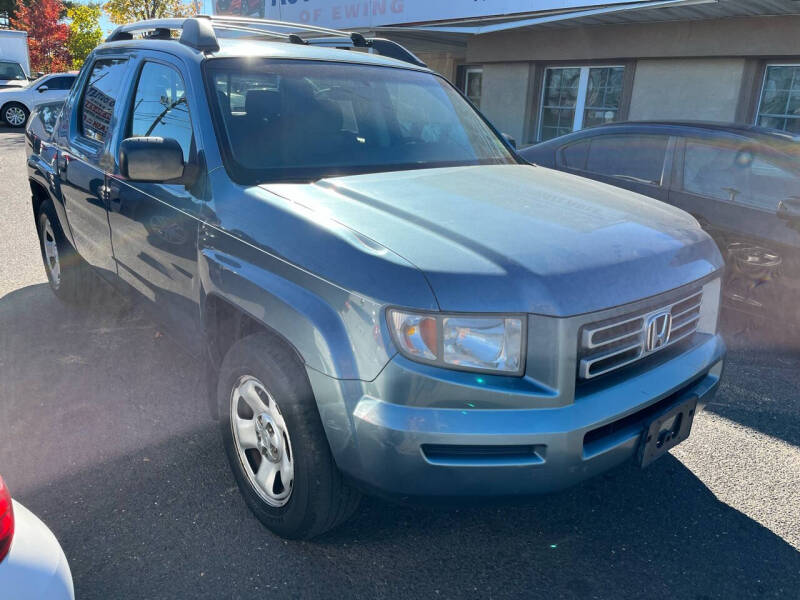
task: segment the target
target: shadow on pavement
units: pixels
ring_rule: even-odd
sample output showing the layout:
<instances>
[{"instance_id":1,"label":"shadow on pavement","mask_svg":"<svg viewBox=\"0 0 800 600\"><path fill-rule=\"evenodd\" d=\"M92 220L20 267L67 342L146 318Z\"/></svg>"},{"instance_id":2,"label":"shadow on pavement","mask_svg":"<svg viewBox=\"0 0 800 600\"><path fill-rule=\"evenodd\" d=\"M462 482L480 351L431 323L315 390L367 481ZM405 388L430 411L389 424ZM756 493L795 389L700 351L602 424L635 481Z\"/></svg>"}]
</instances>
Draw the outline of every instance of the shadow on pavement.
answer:
<instances>
[{"instance_id":1,"label":"shadow on pavement","mask_svg":"<svg viewBox=\"0 0 800 600\"><path fill-rule=\"evenodd\" d=\"M744 321L727 315L721 327L729 350L723 383L715 399L707 406L707 410L761 432L800 447L800 396L796 392L800 387L800 332L793 329L780 329L775 323Z\"/></svg>"},{"instance_id":2,"label":"shadow on pavement","mask_svg":"<svg viewBox=\"0 0 800 600\"><path fill-rule=\"evenodd\" d=\"M528 505L423 511L367 498L350 523L312 543L286 542L268 534L248 511L228 470L216 424L209 419L198 383L202 379L199 367L135 310L114 301L86 312L67 308L54 299L45 285L37 285L0 297L0 432L0 469L16 497L44 519L58 536L71 563L78 599L166 598L363 597L421 598L556 597L786 598L800 587L800 553L761 525L721 502L677 459L667 456L644 471L628 466L562 493L533 499Z\"/></svg>"}]
</instances>

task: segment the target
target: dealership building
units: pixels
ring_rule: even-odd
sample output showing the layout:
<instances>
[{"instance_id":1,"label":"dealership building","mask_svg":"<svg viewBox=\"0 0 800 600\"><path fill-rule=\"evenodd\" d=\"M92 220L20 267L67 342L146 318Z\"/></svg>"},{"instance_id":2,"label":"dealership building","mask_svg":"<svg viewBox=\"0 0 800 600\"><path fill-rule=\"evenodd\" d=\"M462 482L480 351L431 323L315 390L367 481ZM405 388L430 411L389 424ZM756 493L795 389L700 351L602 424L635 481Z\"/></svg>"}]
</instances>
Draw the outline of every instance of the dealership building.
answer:
<instances>
[{"instance_id":1,"label":"dealership building","mask_svg":"<svg viewBox=\"0 0 800 600\"><path fill-rule=\"evenodd\" d=\"M234 3L217 0L216 12L241 12L335 28L368 32L403 43L431 67L456 83L498 128L524 145L609 121L668 119L728 121L758 124L800 133L800 0L669 0L593 2L589 0L274 0Z\"/></svg>"}]
</instances>

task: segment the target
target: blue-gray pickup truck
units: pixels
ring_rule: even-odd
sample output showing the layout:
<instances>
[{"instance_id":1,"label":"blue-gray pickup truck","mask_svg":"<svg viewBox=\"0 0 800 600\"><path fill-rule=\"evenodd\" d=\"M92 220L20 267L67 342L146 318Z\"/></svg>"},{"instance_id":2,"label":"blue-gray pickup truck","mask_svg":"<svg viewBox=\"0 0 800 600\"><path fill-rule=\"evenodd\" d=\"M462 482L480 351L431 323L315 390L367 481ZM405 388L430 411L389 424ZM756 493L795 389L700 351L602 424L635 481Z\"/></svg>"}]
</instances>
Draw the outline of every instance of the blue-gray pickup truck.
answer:
<instances>
[{"instance_id":1,"label":"blue-gray pickup truck","mask_svg":"<svg viewBox=\"0 0 800 600\"><path fill-rule=\"evenodd\" d=\"M29 131L29 178L44 263L53 292L67 302L88 303L102 277L143 306L207 365L212 409L220 421L225 448L241 492L256 516L271 530L285 537L308 538L329 530L352 514L363 491L409 501L535 494L564 488L629 460L646 465L689 436L694 416L719 385L725 348L717 330L722 261L716 246L691 216L675 208L611 186L524 163L510 144L454 87L392 41L312 27L247 19L197 17L137 23L121 27L90 55L59 115L49 112L50 126Z\"/></svg>"}]
</instances>

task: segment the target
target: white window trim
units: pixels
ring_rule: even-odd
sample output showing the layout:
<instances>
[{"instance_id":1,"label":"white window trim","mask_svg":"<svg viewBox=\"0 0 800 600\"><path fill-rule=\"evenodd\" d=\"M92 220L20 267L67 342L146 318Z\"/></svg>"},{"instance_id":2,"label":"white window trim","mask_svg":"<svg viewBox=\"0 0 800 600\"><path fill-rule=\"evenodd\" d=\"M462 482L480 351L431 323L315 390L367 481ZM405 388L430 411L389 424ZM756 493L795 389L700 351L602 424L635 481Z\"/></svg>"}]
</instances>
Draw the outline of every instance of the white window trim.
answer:
<instances>
[{"instance_id":1,"label":"white window trim","mask_svg":"<svg viewBox=\"0 0 800 600\"><path fill-rule=\"evenodd\" d=\"M792 62L770 62L765 64L760 88L759 89L759 96L758 103L754 117L753 122L754 125L758 125L759 120L761 113L761 108L763 101L765 85L766 85L768 72L770 67L791 67L800 68L800 63Z\"/></svg>"},{"instance_id":2,"label":"white window trim","mask_svg":"<svg viewBox=\"0 0 800 600\"><path fill-rule=\"evenodd\" d=\"M469 98L468 93L469 75L472 74L479 73L482 77L483 71L483 66L473 66L471 67L465 67L464 71L463 94ZM483 89L481 85L481 97Z\"/></svg>"},{"instance_id":3,"label":"white window trim","mask_svg":"<svg viewBox=\"0 0 800 600\"><path fill-rule=\"evenodd\" d=\"M547 71L555 69L565 69L576 68L580 69L580 73L572 132L579 131L583 128L584 116L588 86L589 71L593 68L627 68L622 64L595 64L591 65L561 65L545 67L543 75L541 92L538 110L536 142L542 141L542 129L547 77ZM623 93L624 91L624 77L623 79Z\"/></svg>"}]
</instances>

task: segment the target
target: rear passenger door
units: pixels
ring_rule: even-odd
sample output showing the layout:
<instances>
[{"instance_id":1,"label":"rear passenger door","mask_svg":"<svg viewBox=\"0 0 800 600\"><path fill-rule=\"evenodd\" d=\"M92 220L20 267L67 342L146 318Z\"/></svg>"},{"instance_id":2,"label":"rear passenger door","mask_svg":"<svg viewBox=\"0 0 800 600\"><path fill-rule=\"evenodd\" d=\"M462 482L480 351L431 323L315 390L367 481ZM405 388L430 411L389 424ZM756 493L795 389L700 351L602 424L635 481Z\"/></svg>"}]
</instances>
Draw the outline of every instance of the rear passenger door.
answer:
<instances>
[{"instance_id":1,"label":"rear passenger door","mask_svg":"<svg viewBox=\"0 0 800 600\"><path fill-rule=\"evenodd\" d=\"M105 182L105 172L110 166L108 149L112 132L117 121L121 94L127 85L129 61L126 57L113 57L103 56L97 58L90 67L80 92L67 108L69 121L64 136L58 138L59 150L57 165L64 204L74 244L83 258L98 270L100 274L113 279L116 273L107 213L107 198Z\"/></svg>"},{"instance_id":2,"label":"rear passenger door","mask_svg":"<svg viewBox=\"0 0 800 600\"><path fill-rule=\"evenodd\" d=\"M152 315L193 347L200 342L197 265L197 241L199 221L204 207L203 174L199 175L195 184L189 187L175 183L147 183L123 180L117 167L109 179L109 221L119 277L127 289L154 311ZM202 90L189 90L179 69L181 64L171 62L171 57L150 52L137 65L125 121L116 144L117 151L122 140L131 137L159 137L176 139L183 150L185 164L200 165L202 152L193 128L190 103L204 97Z\"/></svg>"},{"instance_id":3,"label":"rear passenger door","mask_svg":"<svg viewBox=\"0 0 800 600\"><path fill-rule=\"evenodd\" d=\"M716 241L726 261L726 280L723 291L727 304L753 312L761 312L770 317L788 318L800 324L800 232L791 224L778 218L777 209L780 202L799 195L800 175L776 159L770 150L750 140L733 136L720 136L713 138L687 138L681 142L676 162L676 184L670 195L670 202L695 216Z\"/></svg>"},{"instance_id":4,"label":"rear passenger door","mask_svg":"<svg viewBox=\"0 0 800 600\"><path fill-rule=\"evenodd\" d=\"M561 147L558 151L556 159L562 169L664 201L667 200L670 168L673 143L668 135L630 133L632 134L608 134L592 136Z\"/></svg>"}]
</instances>

